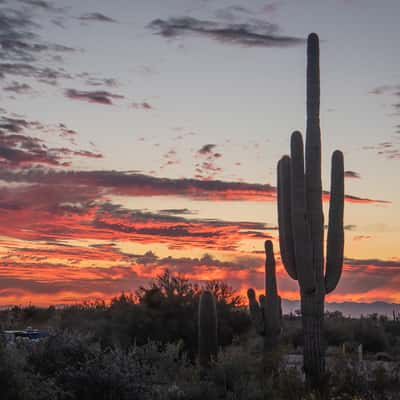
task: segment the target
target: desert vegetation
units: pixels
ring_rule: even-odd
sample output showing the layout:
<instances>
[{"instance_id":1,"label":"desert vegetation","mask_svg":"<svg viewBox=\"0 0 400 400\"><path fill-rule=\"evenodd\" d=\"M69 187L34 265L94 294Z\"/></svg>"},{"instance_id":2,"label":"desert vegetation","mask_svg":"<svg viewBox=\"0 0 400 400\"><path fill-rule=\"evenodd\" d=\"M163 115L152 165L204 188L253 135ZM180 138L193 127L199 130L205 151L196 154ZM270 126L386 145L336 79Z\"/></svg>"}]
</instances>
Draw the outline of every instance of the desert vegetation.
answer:
<instances>
[{"instance_id":1,"label":"desert vegetation","mask_svg":"<svg viewBox=\"0 0 400 400\"><path fill-rule=\"evenodd\" d=\"M246 302L231 288L222 282L211 282L206 289L209 297L213 296L218 317L218 354L207 359L206 365L199 362L198 336L200 327L198 309L202 288L181 277L166 272L147 287L143 287L134 294L122 294L107 304L101 301L59 308L15 307L0 312L1 328L51 327L50 336L36 342L21 340L14 343L2 342L0 348L0 384L3 399L205 399L260 399L293 400L322 398L333 399L395 399L400 382L400 320L371 314L358 320L337 312L325 314L324 332L327 368L323 383L317 392L307 387L302 369L302 349L304 345L300 312L282 316L279 342L270 357L274 357L273 372L265 369L264 337L260 336L252 324ZM361 343L363 347L363 361L359 362L357 349Z\"/></svg>"}]
</instances>

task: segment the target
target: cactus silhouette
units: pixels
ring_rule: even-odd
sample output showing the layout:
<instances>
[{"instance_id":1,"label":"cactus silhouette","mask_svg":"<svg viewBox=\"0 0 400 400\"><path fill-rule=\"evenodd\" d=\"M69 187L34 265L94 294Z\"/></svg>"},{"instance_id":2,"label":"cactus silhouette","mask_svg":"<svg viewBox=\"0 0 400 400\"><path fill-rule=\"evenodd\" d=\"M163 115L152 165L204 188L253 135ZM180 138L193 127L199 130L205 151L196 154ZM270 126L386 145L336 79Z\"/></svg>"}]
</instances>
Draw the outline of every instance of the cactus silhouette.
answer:
<instances>
[{"instance_id":1,"label":"cactus silhouette","mask_svg":"<svg viewBox=\"0 0 400 400\"><path fill-rule=\"evenodd\" d=\"M277 345L281 329L281 299L277 292L277 288L275 270L275 261L272 242L268 239L265 243L266 262L265 260L265 286L266 294L260 296L259 303L257 302L254 290L250 288L247 293L249 301L249 306L252 320L258 333L264 337L264 347L265 353L275 350Z\"/></svg>"},{"instance_id":2,"label":"cactus silhouette","mask_svg":"<svg viewBox=\"0 0 400 400\"><path fill-rule=\"evenodd\" d=\"M211 291L205 290L200 297L198 313L198 352L199 362L202 367L205 368L209 367L211 361L217 357L218 348L217 327L217 314L215 298Z\"/></svg>"},{"instance_id":3,"label":"cactus silhouette","mask_svg":"<svg viewBox=\"0 0 400 400\"><path fill-rule=\"evenodd\" d=\"M317 34L313 33L308 36L307 49L307 117L305 155L305 162L302 135L296 131L291 135L291 156L283 156L278 163L278 214L280 249L283 263L289 276L299 282L300 289L302 320L304 339L304 369L308 383L315 388L321 382L325 369L325 352L322 335L325 295L334 290L339 281L342 270L344 238L343 223L344 195L344 178L343 155L338 149L332 154L331 177L331 185L326 263L324 268L324 219L322 205L321 159L321 136L319 120L320 87L319 64L319 40Z\"/></svg>"}]
</instances>

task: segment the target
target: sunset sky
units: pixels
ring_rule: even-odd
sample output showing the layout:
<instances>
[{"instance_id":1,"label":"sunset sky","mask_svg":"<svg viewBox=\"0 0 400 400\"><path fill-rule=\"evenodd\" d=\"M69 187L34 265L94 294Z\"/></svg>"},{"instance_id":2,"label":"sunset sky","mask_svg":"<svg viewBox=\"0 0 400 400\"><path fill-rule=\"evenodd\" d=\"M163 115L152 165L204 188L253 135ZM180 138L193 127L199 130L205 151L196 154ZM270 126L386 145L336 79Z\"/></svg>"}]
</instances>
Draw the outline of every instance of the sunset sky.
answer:
<instances>
[{"instance_id":1,"label":"sunset sky","mask_svg":"<svg viewBox=\"0 0 400 400\"><path fill-rule=\"evenodd\" d=\"M263 241L272 238L278 263L278 286L283 298L298 299L298 283L290 279L279 262L276 199L276 163L282 155L288 153L290 133L305 127L305 39L310 32L317 32L320 38L321 66L321 122L323 146L323 185L329 191L330 155L337 147L344 152L346 177L345 230L345 261L342 279L327 301L373 302L377 300L400 303L400 53L398 49L400 4L399 0L302 0L265 1L157 0L0 0L0 300L0 306L15 304L68 304L96 298L109 299L123 291L131 292L167 268L197 282L220 278L244 293L248 287L263 289L264 266ZM324 198L326 220L329 195Z\"/></svg>"}]
</instances>

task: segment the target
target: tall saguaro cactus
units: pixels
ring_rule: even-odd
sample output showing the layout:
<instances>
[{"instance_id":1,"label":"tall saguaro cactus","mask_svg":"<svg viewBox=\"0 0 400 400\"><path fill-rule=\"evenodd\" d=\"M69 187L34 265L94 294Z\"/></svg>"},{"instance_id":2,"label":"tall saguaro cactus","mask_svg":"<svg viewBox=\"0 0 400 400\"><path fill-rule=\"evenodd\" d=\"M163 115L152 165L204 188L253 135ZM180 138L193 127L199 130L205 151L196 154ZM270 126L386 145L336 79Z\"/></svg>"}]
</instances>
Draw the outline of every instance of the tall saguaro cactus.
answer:
<instances>
[{"instance_id":1,"label":"tall saguaro cactus","mask_svg":"<svg viewBox=\"0 0 400 400\"><path fill-rule=\"evenodd\" d=\"M264 349L266 353L270 352L276 349L281 328L281 298L278 296L277 289L275 267L275 261L272 242L268 239L265 243L266 262L265 260L265 296L261 295L260 298L260 303L257 302L254 290L250 288L247 293L248 294L250 311L253 322L258 333L264 337Z\"/></svg>"},{"instance_id":2,"label":"tall saguaro cactus","mask_svg":"<svg viewBox=\"0 0 400 400\"><path fill-rule=\"evenodd\" d=\"M217 327L217 314L215 298L211 291L205 290L200 297L198 313L198 350L199 362L202 367L205 368L209 367L211 360L216 359L218 350Z\"/></svg>"},{"instance_id":3,"label":"tall saguaro cactus","mask_svg":"<svg viewBox=\"0 0 400 400\"><path fill-rule=\"evenodd\" d=\"M317 35L313 33L308 36L307 51L307 119L305 153L305 162L302 135L296 131L291 135L291 156L283 156L278 163L278 215L281 257L287 272L291 278L298 280L300 288L302 320L304 337L304 369L308 383L315 387L320 382L325 369L325 353L322 335L325 295L334 290L340 278L342 270L344 238L343 221L344 197L344 178L343 153L337 150L332 154L331 177L331 186L326 263L324 267L324 219L322 205L321 159L321 136L319 120L320 88L319 63L319 40Z\"/></svg>"}]
</instances>

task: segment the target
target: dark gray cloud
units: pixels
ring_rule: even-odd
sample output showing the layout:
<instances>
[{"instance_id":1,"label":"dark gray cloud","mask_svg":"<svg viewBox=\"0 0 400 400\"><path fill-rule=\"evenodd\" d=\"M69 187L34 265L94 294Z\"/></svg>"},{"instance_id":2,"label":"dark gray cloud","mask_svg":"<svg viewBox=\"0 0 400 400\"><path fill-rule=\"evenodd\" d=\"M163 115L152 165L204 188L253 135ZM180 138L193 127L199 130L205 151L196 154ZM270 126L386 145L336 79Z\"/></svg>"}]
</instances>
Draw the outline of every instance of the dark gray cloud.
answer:
<instances>
[{"instance_id":1,"label":"dark gray cloud","mask_svg":"<svg viewBox=\"0 0 400 400\"><path fill-rule=\"evenodd\" d=\"M206 180L215 179L217 173L221 172L223 169L216 164L216 160L221 157L222 157L221 153L214 152L216 145L214 144L205 144L197 151L196 156L204 158L199 162L195 163L195 169L196 173L195 176L196 178Z\"/></svg>"},{"instance_id":2,"label":"dark gray cloud","mask_svg":"<svg viewBox=\"0 0 400 400\"><path fill-rule=\"evenodd\" d=\"M173 38L191 34L207 37L222 43L239 45L247 47L287 47L297 45L303 43L305 39L296 37L279 35L277 32L277 26L260 20L253 20L248 23L225 23L203 20L185 16L185 17L168 18L167 20L159 19L154 20L147 26L157 34L167 38Z\"/></svg>"},{"instance_id":3,"label":"dark gray cloud","mask_svg":"<svg viewBox=\"0 0 400 400\"><path fill-rule=\"evenodd\" d=\"M376 150L377 154L383 156L387 159L392 160L400 160L400 143L397 139L400 132L400 125L397 124L395 127L395 134L397 137L393 140L388 141L380 143L374 146L364 147L364 149L372 149ZM391 96L392 100L391 106L393 111L389 116L393 118L400 118L400 85L382 85L370 91L370 94L381 95L387 95Z\"/></svg>"},{"instance_id":4,"label":"dark gray cloud","mask_svg":"<svg viewBox=\"0 0 400 400\"><path fill-rule=\"evenodd\" d=\"M60 184L81 185L101 188L111 194L126 196L181 196L198 200L223 201L276 201L276 188L269 184L263 184L214 180L160 178L135 172L113 171L67 171L47 170L40 168L30 168L19 171L12 171L5 169L0 169L0 179L10 182L45 183L56 185ZM368 204L391 204L387 201L346 195L346 201L355 203ZM326 200L329 193L324 192Z\"/></svg>"},{"instance_id":5,"label":"dark gray cloud","mask_svg":"<svg viewBox=\"0 0 400 400\"><path fill-rule=\"evenodd\" d=\"M132 102L131 104L131 108L136 109L148 110L152 110L153 108L148 102L142 101L144 102Z\"/></svg>"},{"instance_id":6,"label":"dark gray cloud","mask_svg":"<svg viewBox=\"0 0 400 400\"><path fill-rule=\"evenodd\" d=\"M69 166L71 157L101 158L103 155L84 150L77 150L64 147L60 148L50 148L45 144L44 140L36 136L31 136L33 132L38 133L46 131L53 131L61 137L69 137L77 132L67 128L64 124L60 124L54 127L47 126L37 121L33 121L20 117L0 115L0 166L8 168L34 165L61 166Z\"/></svg>"},{"instance_id":7,"label":"dark gray cloud","mask_svg":"<svg viewBox=\"0 0 400 400\"><path fill-rule=\"evenodd\" d=\"M2 60L7 59L17 61L22 61L29 62L34 61L36 57L35 54L42 51L46 50L47 46L36 41L37 37L31 30L37 26L33 21L30 15L23 11L4 8L0 10L0 43L1 47L0 54Z\"/></svg>"},{"instance_id":8,"label":"dark gray cloud","mask_svg":"<svg viewBox=\"0 0 400 400\"><path fill-rule=\"evenodd\" d=\"M387 93L392 94L398 91L400 91L400 85L381 85L383 86L379 86L373 89L368 93L372 94L379 95Z\"/></svg>"},{"instance_id":9,"label":"dark gray cloud","mask_svg":"<svg viewBox=\"0 0 400 400\"><path fill-rule=\"evenodd\" d=\"M151 251L150 251L142 255L138 255L133 257L136 262L147 266L157 266L166 268L176 273L188 274L192 274L199 270L210 269L233 271L256 271L259 267L263 265L263 258L257 256L237 257L231 261L222 261L208 254L204 254L203 256L198 258L182 257L179 258L170 256L161 258Z\"/></svg>"},{"instance_id":10,"label":"dark gray cloud","mask_svg":"<svg viewBox=\"0 0 400 400\"><path fill-rule=\"evenodd\" d=\"M87 91L72 89L65 89L65 97L76 100L81 100L86 101L90 103L94 103L106 105L112 105L114 99L123 99L124 96L108 92L109 91Z\"/></svg>"},{"instance_id":11,"label":"dark gray cloud","mask_svg":"<svg viewBox=\"0 0 400 400\"><path fill-rule=\"evenodd\" d=\"M213 149L217 146L214 144L207 144L203 146L198 150L198 154L204 155L208 155L208 154L212 153Z\"/></svg>"},{"instance_id":12,"label":"dark gray cloud","mask_svg":"<svg viewBox=\"0 0 400 400\"><path fill-rule=\"evenodd\" d=\"M87 84L91 86L101 86L114 87L118 86L118 83L116 79L112 78L98 78L90 77L86 80L86 84Z\"/></svg>"},{"instance_id":13,"label":"dark gray cloud","mask_svg":"<svg viewBox=\"0 0 400 400\"><path fill-rule=\"evenodd\" d=\"M34 78L40 82L52 85L56 85L59 79L72 79L73 76L60 67L59 68L36 66L34 64L26 63L11 63L0 63L0 77L4 77L8 75L17 76L21 76L27 78Z\"/></svg>"},{"instance_id":14,"label":"dark gray cloud","mask_svg":"<svg viewBox=\"0 0 400 400\"><path fill-rule=\"evenodd\" d=\"M117 21L116 20L101 13L97 12L91 12L93 13L88 13L84 14L78 18L82 21L89 21L102 22L113 23L117 23Z\"/></svg>"},{"instance_id":15,"label":"dark gray cloud","mask_svg":"<svg viewBox=\"0 0 400 400\"><path fill-rule=\"evenodd\" d=\"M351 195L346 194L345 197L345 201L352 203L376 204L391 204L391 201L367 198L366 197L362 197ZM323 196L325 196L325 198L329 198L330 195L328 191L323 191Z\"/></svg>"},{"instance_id":16,"label":"dark gray cloud","mask_svg":"<svg viewBox=\"0 0 400 400\"><path fill-rule=\"evenodd\" d=\"M38 62L40 53L57 53L70 52L76 50L70 47L54 43L49 43L43 40L36 32L40 27L38 23L34 21L33 15L24 10L5 8L0 9L0 55L1 59L16 63L29 63Z\"/></svg>"},{"instance_id":17,"label":"dark gray cloud","mask_svg":"<svg viewBox=\"0 0 400 400\"><path fill-rule=\"evenodd\" d=\"M194 215L198 213L197 211L190 210L186 208L181 208L183 209L164 209L157 211L162 214L181 215Z\"/></svg>"},{"instance_id":18,"label":"dark gray cloud","mask_svg":"<svg viewBox=\"0 0 400 400\"><path fill-rule=\"evenodd\" d=\"M32 88L29 84L17 82L18 81L13 81L8 85L3 88L4 91L9 92L16 94L25 94L30 93L32 92Z\"/></svg>"},{"instance_id":19,"label":"dark gray cloud","mask_svg":"<svg viewBox=\"0 0 400 400\"><path fill-rule=\"evenodd\" d=\"M46 84L56 85L59 79L72 79L73 75L63 69L60 65L63 61L63 54L74 53L77 49L53 41L44 36L44 29L39 20L45 18L51 20L55 18L62 20L66 18L67 13L65 9L57 8L50 2L39 0L14 0L6 3L5 7L0 8L0 78L11 76L18 77L31 78Z\"/></svg>"},{"instance_id":20,"label":"dark gray cloud","mask_svg":"<svg viewBox=\"0 0 400 400\"><path fill-rule=\"evenodd\" d=\"M381 142L376 145L372 146L364 146L363 149L366 150L373 150L379 155L384 157L389 160L400 160L400 144L397 139L392 141L387 141Z\"/></svg>"},{"instance_id":21,"label":"dark gray cloud","mask_svg":"<svg viewBox=\"0 0 400 400\"><path fill-rule=\"evenodd\" d=\"M21 3L31 6L40 8L46 10L54 10L54 6L50 3L46 1L42 0L17 0Z\"/></svg>"},{"instance_id":22,"label":"dark gray cloud","mask_svg":"<svg viewBox=\"0 0 400 400\"><path fill-rule=\"evenodd\" d=\"M357 235L353 237L354 242L355 241L368 240L372 238L372 236L368 235Z\"/></svg>"},{"instance_id":23,"label":"dark gray cloud","mask_svg":"<svg viewBox=\"0 0 400 400\"><path fill-rule=\"evenodd\" d=\"M348 170L344 172L344 176L347 178L361 179L361 177L359 173L358 173L354 171Z\"/></svg>"},{"instance_id":24,"label":"dark gray cloud","mask_svg":"<svg viewBox=\"0 0 400 400\"><path fill-rule=\"evenodd\" d=\"M369 267L367 266L386 268L386 267L391 268L395 268L400 270L400 259L394 260L376 259L362 259L344 258L344 264L352 266L358 266Z\"/></svg>"},{"instance_id":25,"label":"dark gray cloud","mask_svg":"<svg viewBox=\"0 0 400 400\"><path fill-rule=\"evenodd\" d=\"M75 77L81 79L86 85L94 87L103 87L114 88L118 86L120 86L120 84L115 78L105 77L100 77L93 74L89 72L83 72L76 74Z\"/></svg>"}]
</instances>

